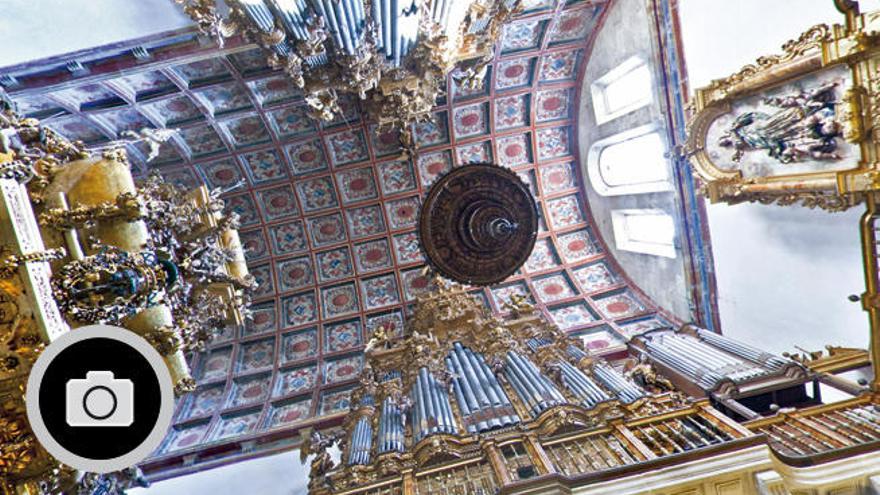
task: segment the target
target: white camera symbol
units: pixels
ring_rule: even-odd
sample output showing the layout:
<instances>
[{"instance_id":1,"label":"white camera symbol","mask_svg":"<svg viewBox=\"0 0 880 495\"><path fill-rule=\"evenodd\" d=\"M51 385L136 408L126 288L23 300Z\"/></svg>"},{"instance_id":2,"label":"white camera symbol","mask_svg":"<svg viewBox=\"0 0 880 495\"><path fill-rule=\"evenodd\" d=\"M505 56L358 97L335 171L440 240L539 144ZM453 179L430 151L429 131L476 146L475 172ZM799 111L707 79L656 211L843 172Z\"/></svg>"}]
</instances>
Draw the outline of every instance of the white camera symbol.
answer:
<instances>
[{"instance_id":1,"label":"white camera symbol","mask_svg":"<svg viewBox=\"0 0 880 495\"><path fill-rule=\"evenodd\" d=\"M70 379L66 384L66 421L69 426L76 427L128 427L134 422L134 383L128 379L114 379L113 371L88 371L85 379Z\"/></svg>"}]
</instances>

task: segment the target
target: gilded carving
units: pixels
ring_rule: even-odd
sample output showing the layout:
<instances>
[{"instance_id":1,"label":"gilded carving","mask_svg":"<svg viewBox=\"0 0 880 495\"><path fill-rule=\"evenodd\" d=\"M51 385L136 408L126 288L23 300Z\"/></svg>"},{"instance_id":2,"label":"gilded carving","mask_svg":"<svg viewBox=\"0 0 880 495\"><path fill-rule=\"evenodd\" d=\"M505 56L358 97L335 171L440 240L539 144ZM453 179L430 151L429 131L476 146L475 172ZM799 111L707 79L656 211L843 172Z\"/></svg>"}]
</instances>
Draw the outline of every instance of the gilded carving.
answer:
<instances>
[{"instance_id":1,"label":"gilded carving","mask_svg":"<svg viewBox=\"0 0 880 495\"><path fill-rule=\"evenodd\" d=\"M418 296L402 339L392 340L379 330L370 341L364 367L357 387L352 394L352 408L339 434L343 448L342 465L334 466L311 445L327 443L320 437L307 440L306 450L317 455L311 461L314 475L309 493L329 494L392 480L407 468L422 472L446 464L442 476L450 476L451 483L465 482L461 477L470 471L455 468L480 458L491 464L496 480L510 479L498 446L530 435L538 439L552 438L578 431L590 431L613 422L664 414L690 407L682 395L661 389L625 406L613 397L587 407L565 387L561 363L576 367L586 376L594 376L592 365L602 360L588 354L577 341L570 339L524 299L512 298L507 307L513 310L509 319L501 319L491 314L461 286L434 275L432 280L433 290ZM476 353L511 402L511 406L494 406L504 414L517 414L522 422L475 434L467 428L487 418L479 413L465 412L458 401L450 400L451 414L456 425L455 433L445 430L418 436L417 417L433 426L438 419L419 415L418 407L443 408L442 401L432 399L432 405L418 404L413 396L417 382L424 384L424 371L437 382L439 394L454 397L461 378L447 367L451 349L456 342ZM511 351L527 357L565 396L566 400L535 414L530 403L518 394L510 374L508 356ZM363 417L370 417L377 443L383 431L396 426L379 413L386 398L396 407L406 446L402 451L393 450L382 453L374 443L367 464L347 463L350 444L345 439L363 446L363 437L354 440L353 433ZM655 384L665 384L662 378L652 374ZM310 461L304 453L303 462Z\"/></svg>"},{"instance_id":2,"label":"gilded carving","mask_svg":"<svg viewBox=\"0 0 880 495\"><path fill-rule=\"evenodd\" d=\"M342 435L338 432L334 434L325 434L315 430L306 438L300 448L300 460L304 465L310 456L314 456L310 465L310 477L309 490L323 486L327 481L325 476L335 465L328 450L332 446L337 444Z\"/></svg>"},{"instance_id":3,"label":"gilded carving","mask_svg":"<svg viewBox=\"0 0 880 495\"><path fill-rule=\"evenodd\" d=\"M472 2L460 25L444 33L434 21L423 21L419 26L415 44L398 63L393 64L385 60L384 50L379 50L375 39L377 20L372 19L372 8L365 8L367 29L353 41L350 49L343 50L333 37L321 12L303 12L304 26L293 41L287 40L288 35L276 20L271 27L254 22L240 2L228 3L228 14L219 13L214 0L175 0L197 24L203 33L213 38L222 46L225 38L238 34L259 45L266 51L269 64L274 68L283 70L298 88L303 89L312 117L322 120L332 120L342 113L338 95L349 94L361 100L368 114L381 125L400 129L404 134L411 124L429 119L435 102L445 88L447 75L462 61L462 85L472 87L482 84L489 61L493 58L494 46L501 33L501 26L522 9L518 2ZM432 6L430 2L421 7L429 13Z\"/></svg>"},{"instance_id":4,"label":"gilded carving","mask_svg":"<svg viewBox=\"0 0 880 495\"><path fill-rule=\"evenodd\" d=\"M66 255L66 251L62 248L55 248L44 251L36 252L21 255L13 254L6 246L0 246L0 278L10 278L16 274L19 267L27 263L44 262L62 258Z\"/></svg>"},{"instance_id":5,"label":"gilded carving","mask_svg":"<svg viewBox=\"0 0 880 495\"><path fill-rule=\"evenodd\" d=\"M654 393L670 392L676 390L671 381L656 371L656 370L645 354L641 354L638 359L639 362L626 371L627 376L640 386Z\"/></svg>"},{"instance_id":6,"label":"gilded carving","mask_svg":"<svg viewBox=\"0 0 880 495\"><path fill-rule=\"evenodd\" d=\"M38 457L38 442L27 426L27 422L22 410L15 411L10 404L0 405L0 478L10 476L23 471Z\"/></svg>"},{"instance_id":7,"label":"gilded carving","mask_svg":"<svg viewBox=\"0 0 880 495\"><path fill-rule=\"evenodd\" d=\"M499 166L487 164L473 164L453 170L434 182L423 203L419 218L419 239L428 262L442 275L457 281L474 285L490 285L506 279L527 260L535 244L538 227L538 216L534 201L528 188L516 174Z\"/></svg>"},{"instance_id":8,"label":"gilded carving","mask_svg":"<svg viewBox=\"0 0 880 495\"><path fill-rule=\"evenodd\" d=\"M18 117L4 99L0 104L0 186L13 234L0 248L0 470L0 493L86 493L127 488L144 482L136 471L102 475L82 475L56 463L39 447L28 428L21 394L29 368L52 337L70 329L55 304L71 322L113 322L141 334L164 356L178 394L193 390L196 382L191 378L183 351L198 350L225 324L243 324L254 280L248 273L236 231L237 218L224 215L220 192L198 189L188 194L154 177L135 187L123 148L112 146L99 151L93 159L81 143L67 141L34 119ZM170 133L144 131L128 137L147 142L153 154ZM37 215L45 229L38 228Z\"/></svg>"},{"instance_id":9,"label":"gilded carving","mask_svg":"<svg viewBox=\"0 0 880 495\"><path fill-rule=\"evenodd\" d=\"M39 216L40 223L59 230L64 230L92 225L96 222L105 220L118 219L130 221L142 219L144 215L143 206L140 199L136 194L128 193L120 193L114 203L103 203L93 206L80 206L74 209L56 208L45 209Z\"/></svg>"},{"instance_id":10,"label":"gilded carving","mask_svg":"<svg viewBox=\"0 0 880 495\"><path fill-rule=\"evenodd\" d=\"M61 310L71 319L91 323L116 323L140 310L163 302L166 290L173 284L177 276L176 268L170 261L160 259L154 252L128 253L114 247L106 246L103 251L95 255L63 265L55 275L54 294Z\"/></svg>"},{"instance_id":11,"label":"gilded carving","mask_svg":"<svg viewBox=\"0 0 880 495\"><path fill-rule=\"evenodd\" d=\"M713 81L708 88L726 95L733 90L741 83L765 74L770 70L792 61L809 53L821 50L822 44L832 40L832 28L825 24L819 24L811 27L797 38L788 41L782 45L782 54L759 57L754 64L748 64L734 74L726 78Z\"/></svg>"},{"instance_id":12,"label":"gilded carving","mask_svg":"<svg viewBox=\"0 0 880 495\"><path fill-rule=\"evenodd\" d=\"M842 211L862 202L864 192L880 187L876 174L879 161L875 142L880 123L876 58L878 45L874 40L874 13L861 14L848 9L846 26L817 25L783 45L781 54L762 57L733 75L696 90L685 152L702 184L701 191L713 202L755 202L785 206L796 205L833 211Z\"/></svg>"},{"instance_id":13,"label":"gilded carving","mask_svg":"<svg viewBox=\"0 0 880 495\"><path fill-rule=\"evenodd\" d=\"M750 111L737 116L718 141L719 146L732 150L732 160L738 163L747 152L764 152L773 159L784 164L796 162L807 156L816 160L837 160L841 158L837 151L837 139L842 136L842 125L835 115L837 82L831 82L807 91L803 90L781 96L765 97L762 102L770 109L768 113L760 111Z\"/></svg>"}]
</instances>

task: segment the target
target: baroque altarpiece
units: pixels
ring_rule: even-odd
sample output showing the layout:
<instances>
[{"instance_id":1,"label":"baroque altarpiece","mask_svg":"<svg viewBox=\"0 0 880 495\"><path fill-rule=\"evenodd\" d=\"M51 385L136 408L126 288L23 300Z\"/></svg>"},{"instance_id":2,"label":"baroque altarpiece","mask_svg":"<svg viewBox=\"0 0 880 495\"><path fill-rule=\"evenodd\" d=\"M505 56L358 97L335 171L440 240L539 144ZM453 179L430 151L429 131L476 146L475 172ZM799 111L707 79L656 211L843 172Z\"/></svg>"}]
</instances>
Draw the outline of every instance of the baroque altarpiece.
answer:
<instances>
[{"instance_id":1,"label":"baroque altarpiece","mask_svg":"<svg viewBox=\"0 0 880 495\"><path fill-rule=\"evenodd\" d=\"M138 484L137 468L109 477L72 471L49 456L30 431L25 413L24 394L28 373L40 352L57 337L80 326L98 323L114 325L142 336L163 356L178 396L193 390L194 383L185 354L197 351L222 327L243 324L253 279L248 272L236 230L237 218L224 214L222 200L205 187L185 192L154 176L135 185L125 153L117 146L98 151L87 151L80 142L69 142L35 119L19 117L5 100L0 118L0 251L0 334L2 338L0 376L1 432L0 491L5 494L70 493L96 493ZM156 136L134 136L134 140L155 142Z\"/></svg>"}]
</instances>

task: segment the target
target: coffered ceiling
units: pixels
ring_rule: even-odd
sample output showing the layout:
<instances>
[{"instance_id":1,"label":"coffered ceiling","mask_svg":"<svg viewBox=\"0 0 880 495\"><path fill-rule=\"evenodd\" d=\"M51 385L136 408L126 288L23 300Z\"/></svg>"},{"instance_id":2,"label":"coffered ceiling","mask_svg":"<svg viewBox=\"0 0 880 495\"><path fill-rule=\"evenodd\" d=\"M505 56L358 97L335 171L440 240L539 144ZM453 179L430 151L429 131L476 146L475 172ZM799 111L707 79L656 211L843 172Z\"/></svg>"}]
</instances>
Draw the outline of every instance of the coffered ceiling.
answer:
<instances>
[{"instance_id":1,"label":"coffered ceiling","mask_svg":"<svg viewBox=\"0 0 880 495\"><path fill-rule=\"evenodd\" d=\"M138 175L157 169L166 179L190 188L202 183L224 190L227 207L239 214L249 268L258 281L253 322L220 335L205 353L191 358L199 389L178 402L172 431L147 467L172 475L204 462L223 462L291 446L300 427L337 422L348 405L348 395L363 362L362 350L373 329L383 324L399 335L410 303L430 287L415 231L420 200L432 181L451 168L488 160L513 169L530 185L542 217L539 237L531 258L517 274L498 286L472 291L493 312L505 314L503 303L514 293L524 294L562 328L583 338L597 352L618 352L628 335L661 322L651 301L629 283L594 233L589 207L585 202L574 131L578 83L593 34L600 25L606 6L603 2L538 0L505 28L483 88L465 91L449 77L447 96L437 103L434 122L416 125L417 156L402 156L396 132L381 132L362 118L356 101L345 102L345 117L323 125L309 118L300 94L283 75L270 71L259 50L234 40L221 51L189 30L0 70L0 80L24 114L36 116L67 137L99 147L121 137L121 131L165 127L179 130L154 161L146 163L147 147L137 144L127 146Z\"/></svg>"}]
</instances>

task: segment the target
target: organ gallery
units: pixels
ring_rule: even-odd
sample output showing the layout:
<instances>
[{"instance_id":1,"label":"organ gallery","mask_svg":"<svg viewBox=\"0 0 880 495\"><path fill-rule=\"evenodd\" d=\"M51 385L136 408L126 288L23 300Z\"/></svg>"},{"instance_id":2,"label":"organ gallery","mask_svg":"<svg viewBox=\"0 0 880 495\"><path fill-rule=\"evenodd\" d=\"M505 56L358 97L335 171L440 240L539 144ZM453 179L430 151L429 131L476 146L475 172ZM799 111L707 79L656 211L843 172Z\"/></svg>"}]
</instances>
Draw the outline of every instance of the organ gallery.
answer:
<instances>
[{"instance_id":1,"label":"organ gallery","mask_svg":"<svg viewBox=\"0 0 880 495\"><path fill-rule=\"evenodd\" d=\"M92 43L81 25L50 11L33 44L49 51L37 56L0 48L0 494L13 495L313 494L414 495L440 494L867 495L880 491L880 308L877 228L880 14L864 1L803 0L802 7L689 0L418 0L146 0L140 5L68 6L98 18L89 28L109 42ZM732 65L730 53L747 54L752 63Z\"/></svg>"}]
</instances>

